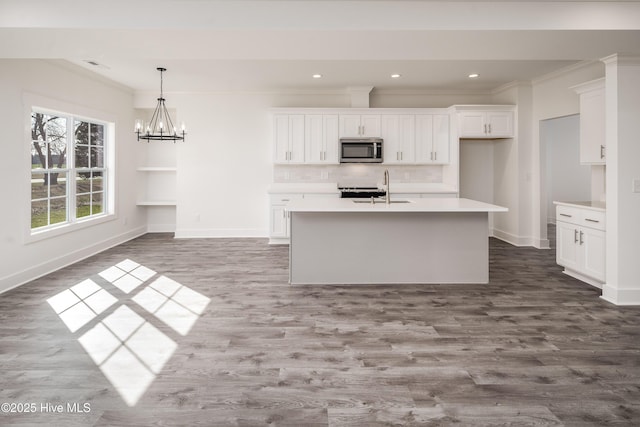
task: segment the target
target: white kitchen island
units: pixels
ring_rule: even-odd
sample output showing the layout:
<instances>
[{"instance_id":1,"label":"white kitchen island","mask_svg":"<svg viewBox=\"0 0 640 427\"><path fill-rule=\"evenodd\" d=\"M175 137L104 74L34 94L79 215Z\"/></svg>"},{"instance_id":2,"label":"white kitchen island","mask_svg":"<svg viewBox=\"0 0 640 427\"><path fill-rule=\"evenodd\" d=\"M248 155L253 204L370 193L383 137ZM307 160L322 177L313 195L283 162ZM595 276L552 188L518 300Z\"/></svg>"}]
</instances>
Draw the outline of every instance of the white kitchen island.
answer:
<instances>
[{"instance_id":1,"label":"white kitchen island","mask_svg":"<svg viewBox=\"0 0 640 427\"><path fill-rule=\"evenodd\" d=\"M462 198L395 199L392 204L378 203L362 203L352 199L304 199L292 201L287 207L291 217L290 242L290 283L296 285L331 284L408 284L459 283L487 283L489 279L488 236L488 213L493 212L506 212L507 208Z\"/></svg>"}]
</instances>

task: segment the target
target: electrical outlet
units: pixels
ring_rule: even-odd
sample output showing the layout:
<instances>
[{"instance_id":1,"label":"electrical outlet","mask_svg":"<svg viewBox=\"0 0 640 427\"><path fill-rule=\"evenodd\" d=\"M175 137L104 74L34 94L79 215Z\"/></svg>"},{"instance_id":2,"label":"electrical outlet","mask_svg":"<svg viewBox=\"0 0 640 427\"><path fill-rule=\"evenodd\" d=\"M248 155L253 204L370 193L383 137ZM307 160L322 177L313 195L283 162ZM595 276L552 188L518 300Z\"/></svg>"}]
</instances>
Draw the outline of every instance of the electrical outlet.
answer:
<instances>
[{"instance_id":1,"label":"electrical outlet","mask_svg":"<svg viewBox=\"0 0 640 427\"><path fill-rule=\"evenodd\" d=\"M633 179L632 182L632 192L636 193L640 193L640 179Z\"/></svg>"}]
</instances>

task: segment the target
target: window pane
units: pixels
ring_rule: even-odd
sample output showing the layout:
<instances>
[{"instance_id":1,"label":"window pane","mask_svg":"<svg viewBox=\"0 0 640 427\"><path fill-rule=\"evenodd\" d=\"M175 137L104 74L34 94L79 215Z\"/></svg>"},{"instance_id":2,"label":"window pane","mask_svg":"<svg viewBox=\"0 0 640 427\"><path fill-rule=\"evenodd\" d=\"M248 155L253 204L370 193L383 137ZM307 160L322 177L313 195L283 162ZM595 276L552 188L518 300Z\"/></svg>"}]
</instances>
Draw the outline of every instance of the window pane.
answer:
<instances>
[{"instance_id":1,"label":"window pane","mask_svg":"<svg viewBox=\"0 0 640 427\"><path fill-rule=\"evenodd\" d=\"M94 215L98 214L102 212L103 198L103 193L94 193L92 196L92 214Z\"/></svg>"},{"instance_id":2,"label":"window pane","mask_svg":"<svg viewBox=\"0 0 640 427\"><path fill-rule=\"evenodd\" d=\"M41 169L47 167L46 155L47 151L47 145L45 142L37 141L33 141L31 149L31 159L32 169Z\"/></svg>"},{"instance_id":3,"label":"window pane","mask_svg":"<svg viewBox=\"0 0 640 427\"><path fill-rule=\"evenodd\" d=\"M48 196L48 189L45 183L45 173L32 173L31 182L31 200L47 198Z\"/></svg>"},{"instance_id":4,"label":"window pane","mask_svg":"<svg viewBox=\"0 0 640 427\"><path fill-rule=\"evenodd\" d=\"M66 140L66 119L52 115L34 112L32 112L31 128L32 140L37 141L54 141Z\"/></svg>"},{"instance_id":5,"label":"window pane","mask_svg":"<svg viewBox=\"0 0 640 427\"><path fill-rule=\"evenodd\" d=\"M92 124L94 123L90 124L91 134L91 145L102 146L104 145L104 125L98 124Z\"/></svg>"},{"instance_id":6,"label":"window pane","mask_svg":"<svg viewBox=\"0 0 640 427\"><path fill-rule=\"evenodd\" d=\"M89 147L85 145L77 145L75 148L75 166L78 168L89 168L89 157L88 159L89 151Z\"/></svg>"},{"instance_id":7,"label":"window pane","mask_svg":"<svg viewBox=\"0 0 640 427\"><path fill-rule=\"evenodd\" d=\"M59 198L52 198L50 202L50 224L54 224L64 222L67 220L66 197L61 197Z\"/></svg>"},{"instance_id":8,"label":"window pane","mask_svg":"<svg viewBox=\"0 0 640 427\"><path fill-rule=\"evenodd\" d=\"M78 218L85 217L90 215L90 205L91 201L89 195L84 195L76 197L76 217Z\"/></svg>"},{"instance_id":9,"label":"window pane","mask_svg":"<svg viewBox=\"0 0 640 427\"><path fill-rule=\"evenodd\" d=\"M99 146L95 147L93 146L90 148L91 152L91 166L92 168L96 168L96 167L100 168L104 167L104 150L102 146Z\"/></svg>"},{"instance_id":10,"label":"window pane","mask_svg":"<svg viewBox=\"0 0 640 427\"><path fill-rule=\"evenodd\" d=\"M60 141L54 141L49 144L49 148L50 152L47 154L48 160L48 168L66 168L66 140L62 140Z\"/></svg>"},{"instance_id":11,"label":"window pane","mask_svg":"<svg viewBox=\"0 0 640 427\"><path fill-rule=\"evenodd\" d=\"M74 123L74 136L75 144L80 144L89 145L89 123L81 121L76 120Z\"/></svg>"},{"instance_id":12,"label":"window pane","mask_svg":"<svg viewBox=\"0 0 640 427\"><path fill-rule=\"evenodd\" d=\"M95 192L102 191L103 189L103 173L101 172L92 172L92 191Z\"/></svg>"},{"instance_id":13,"label":"window pane","mask_svg":"<svg viewBox=\"0 0 640 427\"><path fill-rule=\"evenodd\" d=\"M91 191L91 182L90 178L91 176L91 172L79 172L76 176L76 192L78 195L88 193Z\"/></svg>"},{"instance_id":14,"label":"window pane","mask_svg":"<svg viewBox=\"0 0 640 427\"><path fill-rule=\"evenodd\" d=\"M31 228L41 227L48 225L48 200L43 200L41 201L35 201L31 203Z\"/></svg>"},{"instance_id":15,"label":"window pane","mask_svg":"<svg viewBox=\"0 0 640 427\"><path fill-rule=\"evenodd\" d=\"M66 195L67 173L65 172L53 172L49 174L50 197L57 197Z\"/></svg>"}]
</instances>

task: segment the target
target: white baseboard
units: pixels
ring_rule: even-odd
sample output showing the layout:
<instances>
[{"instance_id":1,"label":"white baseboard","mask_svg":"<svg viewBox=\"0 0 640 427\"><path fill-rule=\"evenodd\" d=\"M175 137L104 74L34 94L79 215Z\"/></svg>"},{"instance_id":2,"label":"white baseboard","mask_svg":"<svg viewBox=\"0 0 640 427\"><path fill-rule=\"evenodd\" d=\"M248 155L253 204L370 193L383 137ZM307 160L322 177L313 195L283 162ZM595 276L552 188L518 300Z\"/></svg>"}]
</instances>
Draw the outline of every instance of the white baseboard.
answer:
<instances>
[{"instance_id":1,"label":"white baseboard","mask_svg":"<svg viewBox=\"0 0 640 427\"><path fill-rule=\"evenodd\" d=\"M615 288L605 284L602 287L602 294L601 298L611 303L619 306L623 306L640 305L640 289L625 289Z\"/></svg>"},{"instance_id":2,"label":"white baseboard","mask_svg":"<svg viewBox=\"0 0 640 427\"><path fill-rule=\"evenodd\" d=\"M143 226L94 244L46 261L42 263L0 279L0 293L10 290L57 270L85 259L105 250L123 243L146 233L146 227Z\"/></svg>"},{"instance_id":3,"label":"white baseboard","mask_svg":"<svg viewBox=\"0 0 640 427\"><path fill-rule=\"evenodd\" d=\"M514 235L494 228L494 229L490 230L492 236L496 238L504 241L518 247L523 246L535 246L533 237L523 237Z\"/></svg>"},{"instance_id":4,"label":"white baseboard","mask_svg":"<svg viewBox=\"0 0 640 427\"><path fill-rule=\"evenodd\" d=\"M150 233L174 233L176 230L176 225L174 224L148 224L147 227L147 232Z\"/></svg>"},{"instance_id":5,"label":"white baseboard","mask_svg":"<svg viewBox=\"0 0 640 427\"><path fill-rule=\"evenodd\" d=\"M266 230L258 229L176 229L175 234L175 238L267 238L268 234Z\"/></svg>"}]
</instances>

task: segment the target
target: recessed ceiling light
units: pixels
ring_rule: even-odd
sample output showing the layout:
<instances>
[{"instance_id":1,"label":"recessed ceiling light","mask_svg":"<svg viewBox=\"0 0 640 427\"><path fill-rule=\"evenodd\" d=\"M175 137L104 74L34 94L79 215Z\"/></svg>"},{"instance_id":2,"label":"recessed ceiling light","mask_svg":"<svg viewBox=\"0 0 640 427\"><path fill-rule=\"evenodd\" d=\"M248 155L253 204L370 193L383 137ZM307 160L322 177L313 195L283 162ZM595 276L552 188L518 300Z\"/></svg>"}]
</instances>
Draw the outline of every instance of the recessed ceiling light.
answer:
<instances>
[{"instance_id":1,"label":"recessed ceiling light","mask_svg":"<svg viewBox=\"0 0 640 427\"><path fill-rule=\"evenodd\" d=\"M396 79L401 77L401 74L397 74L397 73L395 74L391 74L391 78L392 78Z\"/></svg>"},{"instance_id":2,"label":"recessed ceiling light","mask_svg":"<svg viewBox=\"0 0 640 427\"><path fill-rule=\"evenodd\" d=\"M471 73L473 74L469 74L468 77L471 78L475 78L479 77L479 74L475 73Z\"/></svg>"},{"instance_id":3,"label":"recessed ceiling light","mask_svg":"<svg viewBox=\"0 0 640 427\"><path fill-rule=\"evenodd\" d=\"M311 76L315 79L319 79L322 78L322 75L320 74L314 74Z\"/></svg>"}]
</instances>

